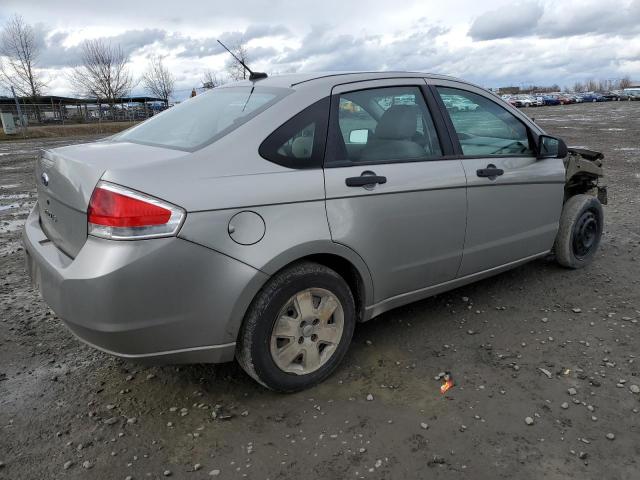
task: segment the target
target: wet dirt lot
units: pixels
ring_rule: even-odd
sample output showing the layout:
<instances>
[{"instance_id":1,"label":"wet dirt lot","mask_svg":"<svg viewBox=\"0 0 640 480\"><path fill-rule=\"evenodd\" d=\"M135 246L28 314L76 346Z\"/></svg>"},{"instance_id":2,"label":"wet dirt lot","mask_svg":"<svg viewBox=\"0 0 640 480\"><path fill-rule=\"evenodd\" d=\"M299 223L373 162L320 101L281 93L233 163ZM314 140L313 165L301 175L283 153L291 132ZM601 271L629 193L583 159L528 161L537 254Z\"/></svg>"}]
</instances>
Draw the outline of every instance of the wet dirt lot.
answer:
<instances>
[{"instance_id":1,"label":"wet dirt lot","mask_svg":"<svg viewBox=\"0 0 640 480\"><path fill-rule=\"evenodd\" d=\"M36 149L82 141L86 138L0 142L0 463L0 478L15 479L85 478L108 479L184 478L189 479L380 478L559 479L570 478L625 479L640 478L640 393L640 332L640 101L531 109L526 112L550 133L564 137L569 145L590 147L605 152L609 201L602 247L595 264L579 272L559 268L551 258L542 259L490 279L387 313L357 328L351 350L341 368L323 384L302 393L287 395L273 394L254 383L236 364L148 367L118 360L79 344L29 285L23 265L19 230L35 200L33 170ZM437 374L451 370L456 384L446 395L440 394Z\"/></svg>"}]
</instances>

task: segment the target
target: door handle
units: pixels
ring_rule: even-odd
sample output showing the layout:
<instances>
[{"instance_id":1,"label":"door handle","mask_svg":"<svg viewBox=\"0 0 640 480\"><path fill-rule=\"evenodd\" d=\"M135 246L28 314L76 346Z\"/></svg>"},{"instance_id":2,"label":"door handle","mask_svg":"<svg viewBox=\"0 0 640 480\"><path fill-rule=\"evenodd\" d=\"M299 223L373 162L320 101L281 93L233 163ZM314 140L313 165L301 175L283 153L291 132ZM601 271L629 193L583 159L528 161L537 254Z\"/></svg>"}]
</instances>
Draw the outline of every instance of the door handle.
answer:
<instances>
[{"instance_id":1,"label":"door handle","mask_svg":"<svg viewBox=\"0 0 640 480\"><path fill-rule=\"evenodd\" d=\"M359 176L346 178L345 182L348 187L372 186L375 184L383 184L387 182L387 178L384 176L379 176L374 173L376 172L366 171Z\"/></svg>"},{"instance_id":2,"label":"door handle","mask_svg":"<svg viewBox=\"0 0 640 480\"><path fill-rule=\"evenodd\" d=\"M492 164L489 164L486 168L477 170L476 173L478 177L484 177L488 178L492 180L499 176L504 175L504 170L499 168Z\"/></svg>"}]
</instances>

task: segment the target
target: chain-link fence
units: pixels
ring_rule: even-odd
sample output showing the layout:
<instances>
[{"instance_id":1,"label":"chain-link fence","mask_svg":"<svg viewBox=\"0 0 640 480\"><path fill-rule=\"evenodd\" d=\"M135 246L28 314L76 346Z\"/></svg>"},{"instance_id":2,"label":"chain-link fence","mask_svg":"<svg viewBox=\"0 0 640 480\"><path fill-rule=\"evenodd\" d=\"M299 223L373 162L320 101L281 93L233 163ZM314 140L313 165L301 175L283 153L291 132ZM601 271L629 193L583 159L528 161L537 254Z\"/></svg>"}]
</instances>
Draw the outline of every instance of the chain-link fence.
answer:
<instances>
[{"instance_id":1,"label":"chain-link fence","mask_svg":"<svg viewBox=\"0 0 640 480\"><path fill-rule=\"evenodd\" d=\"M134 96L122 98L110 103L89 99L55 96L45 96L34 98L19 97L18 101L20 108L21 118L14 98L0 96L0 113L10 113L13 117L14 123L18 128L24 125L28 127L37 126L67 125L90 124L104 122L136 122L144 120L165 110L173 105L194 95L199 95L207 91L207 87L196 87L187 89L174 91L168 103L158 98L146 96Z\"/></svg>"},{"instance_id":2,"label":"chain-link fence","mask_svg":"<svg viewBox=\"0 0 640 480\"><path fill-rule=\"evenodd\" d=\"M155 99L146 99L124 100L113 104L93 102L87 100L66 98L58 99L52 97L46 101L33 102L25 99L19 99L22 120L13 99L0 99L0 112L12 114L16 125L34 126L39 125L57 125L108 122L132 122L144 120L166 109L166 103Z\"/></svg>"}]
</instances>

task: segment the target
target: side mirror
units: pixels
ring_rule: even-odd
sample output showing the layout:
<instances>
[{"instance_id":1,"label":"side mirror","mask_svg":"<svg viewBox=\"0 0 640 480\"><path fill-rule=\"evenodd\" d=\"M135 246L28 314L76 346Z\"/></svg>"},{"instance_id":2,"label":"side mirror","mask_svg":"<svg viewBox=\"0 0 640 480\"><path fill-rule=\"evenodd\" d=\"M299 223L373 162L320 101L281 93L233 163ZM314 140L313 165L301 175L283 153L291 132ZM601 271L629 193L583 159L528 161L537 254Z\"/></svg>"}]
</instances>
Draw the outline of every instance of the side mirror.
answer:
<instances>
[{"instance_id":1,"label":"side mirror","mask_svg":"<svg viewBox=\"0 0 640 480\"><path fill-rule=\"evenodd\" d=\"M568 153L567 147L565 143L562 139L546 135L540 135L538 139L537 152L537 159L552 158L565 158Z\"/></svg>"},{"instance_id":2,"label":"side mirror","mask_svg":"<svg viewBox=\"0 0 640 480\"><path fill-rule=\"evenodd\" d=\"M351 130L349 136L349 143L356 144L366 144L368 140L368 136L369 132L367 129L359 129L355 130Z\"/></svg>"}]
</instances>

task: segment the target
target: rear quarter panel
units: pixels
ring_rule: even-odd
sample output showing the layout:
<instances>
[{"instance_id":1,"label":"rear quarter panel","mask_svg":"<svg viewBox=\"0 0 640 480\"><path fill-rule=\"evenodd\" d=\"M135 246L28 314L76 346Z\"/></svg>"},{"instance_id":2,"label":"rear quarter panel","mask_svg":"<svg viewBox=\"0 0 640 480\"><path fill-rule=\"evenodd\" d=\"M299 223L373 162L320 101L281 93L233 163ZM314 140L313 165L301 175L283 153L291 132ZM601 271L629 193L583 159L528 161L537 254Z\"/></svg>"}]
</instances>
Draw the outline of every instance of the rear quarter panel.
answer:
<instances>
[{"instance_id":1,"label":"rear quarter panel","mask_svg":"<svg viewBox=\"0 0 640 480\"><path fill-rule=\"evenodd\" d=\"M237 184L237 190L234 194L244 193L244 201L236 201L235 207L188 213L187 218L178 236L199 244L238 260L271 276L287 265L303 257L318 254L332 254L348 260L358 271L364 283L367 299L373 294L373 289L370 274L364 262L353 250L332 241L326 214L323 170L290 170L285 174L270 174L243 177L243 182ZM251 211L262 217L265 227L265 233L261 240L251 245L242 245L234 241L229 234L229 224L234 215L244 211ZM256 204L259 199L262 203Z\"/></svg>"},{"instance_id":2,"label":"rear quarter panel","mask_svg":"<svg viewBox=\"0 0 640 480\"><path fill-rule=\"evenodd\" d=\"M230 256L261 270L276 256L298 245L313 241L330 240L330 236L324 202L324 186L322 170L298 170L291 173L244 176L239 183L233 181L222 190L236 199L226 203L222 198L216 203L224 208L205 211L189 212L179 236ZM256 243L249 245L241 245L232 239L229 232L229 224L234 215L243 211L249 211L258 214L264 222L264 236Z\"/></svg>"}]
</instances>

